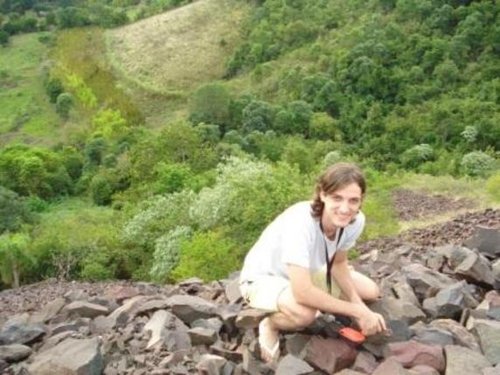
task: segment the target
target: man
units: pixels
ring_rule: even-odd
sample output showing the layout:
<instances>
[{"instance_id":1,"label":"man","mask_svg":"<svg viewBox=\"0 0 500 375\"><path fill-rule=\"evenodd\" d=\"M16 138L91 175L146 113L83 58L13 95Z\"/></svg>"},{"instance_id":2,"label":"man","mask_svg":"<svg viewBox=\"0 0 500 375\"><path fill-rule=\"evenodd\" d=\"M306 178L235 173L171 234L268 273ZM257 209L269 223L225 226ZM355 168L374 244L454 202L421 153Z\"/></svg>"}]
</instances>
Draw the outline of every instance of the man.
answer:
<instances>
[{"instance_id":1,"label":"man","mask_svg":"<svg viewBox=\"0 0 500 375\"><path fill-rule=\"evenodd\" d=\"M353 318L366 336L386 330L386 323L381 315L373 312L362 302L379 298L380 292L376 282L348 267L347 250L354 246L364 227L365 217L360 210L366 189L366 182L360 169L355 164L339 163L328 168L318 180L312 202L299 202L288 208L265 229L246 257L240 277L240 287L242 294L250 306L272 312L259 324L259 342L262 359L267 362L276 360L279 355L279 331L301 329L312 323L319 312L339 314Z\"/></svg>"}]
</instances>

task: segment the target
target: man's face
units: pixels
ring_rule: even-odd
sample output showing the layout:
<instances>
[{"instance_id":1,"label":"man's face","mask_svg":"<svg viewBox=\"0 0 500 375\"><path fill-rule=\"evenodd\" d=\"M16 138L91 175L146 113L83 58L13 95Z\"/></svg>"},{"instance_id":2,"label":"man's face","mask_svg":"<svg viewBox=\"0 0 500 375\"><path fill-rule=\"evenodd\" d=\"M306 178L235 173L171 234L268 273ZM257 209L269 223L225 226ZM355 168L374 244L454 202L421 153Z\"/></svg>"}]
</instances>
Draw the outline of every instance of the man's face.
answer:
<instances>
[{"instance_id":1,"label":"man's face","mask_svg":"<svg viewBox=\"0 0 500 375\"><path fill-rule=\"evenodd\" d=\"M361 206L363 196L361 189L357 183L351 183L331 193L327 194L323 192L320 193L320 197L324 204L323 218L323 222L336 227L344 227L348 225L357 213Z\"/></svg>"}]
</instances>

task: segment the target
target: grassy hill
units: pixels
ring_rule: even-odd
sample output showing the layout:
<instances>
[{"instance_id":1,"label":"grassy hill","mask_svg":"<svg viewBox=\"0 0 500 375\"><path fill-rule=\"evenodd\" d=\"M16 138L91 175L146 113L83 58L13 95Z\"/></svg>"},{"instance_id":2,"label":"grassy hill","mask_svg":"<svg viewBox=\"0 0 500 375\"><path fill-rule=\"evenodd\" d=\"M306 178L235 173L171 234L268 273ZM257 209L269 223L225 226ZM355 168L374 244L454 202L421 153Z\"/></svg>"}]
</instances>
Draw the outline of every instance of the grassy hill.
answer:
<instances>
[{"instance_id":1,"label":"grassy hill","mask_svg":"<svg viewBox=\"0 0 500 375\"><path fill-rule=\"evenodd\" d=\"M145 111L150 121L161 123L163 114L169 110L182 112L183 104L193 89L201 84L223 78L226 61L233 52L235 46L240 40L240 24L248 12L248 6L244 2L233 0L200 0L186 6L154 16L126 26L107 31L106 36L108 56L113 68L119 73L125 84L131 87L134 97ZM157 103L155 107L151 102Z\"/></svg>"},{"instance_id":2,"label":"grassy hill","mask_svg":"<svg viewBox=\"0 0 500 375\"><path fill-rule=\"evenodd\" d=\"M31 33L12 37L9 46L2 48L0 55L0 145L15 142L38 143L53 144L55 139L59 138L60 130L60 121L48 99L44 90L42 72L44 68L48 68L46 56L49 47L38 40L45 34L41 33Z\"/></svg>"}]
</instances>

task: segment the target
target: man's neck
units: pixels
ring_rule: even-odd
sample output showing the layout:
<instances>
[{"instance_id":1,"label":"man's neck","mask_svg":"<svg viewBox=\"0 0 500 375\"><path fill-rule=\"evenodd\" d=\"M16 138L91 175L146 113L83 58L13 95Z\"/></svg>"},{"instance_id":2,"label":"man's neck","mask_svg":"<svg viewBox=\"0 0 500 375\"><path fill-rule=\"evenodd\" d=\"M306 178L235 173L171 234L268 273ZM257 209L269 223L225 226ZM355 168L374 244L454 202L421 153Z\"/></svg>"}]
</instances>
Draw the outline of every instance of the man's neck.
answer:
<instances>
[{"instance_id":1,"label":"man's neck","mask_svg":"<svg viewBox=\"0 0 500 375\"><path fill-rule=\"evenodd\" d=\"M322 217L321 222L324 234L328 239L333 240L335 239L336 233L337 228L326 220L325 221Z\"/></svg>"}]
</instances>

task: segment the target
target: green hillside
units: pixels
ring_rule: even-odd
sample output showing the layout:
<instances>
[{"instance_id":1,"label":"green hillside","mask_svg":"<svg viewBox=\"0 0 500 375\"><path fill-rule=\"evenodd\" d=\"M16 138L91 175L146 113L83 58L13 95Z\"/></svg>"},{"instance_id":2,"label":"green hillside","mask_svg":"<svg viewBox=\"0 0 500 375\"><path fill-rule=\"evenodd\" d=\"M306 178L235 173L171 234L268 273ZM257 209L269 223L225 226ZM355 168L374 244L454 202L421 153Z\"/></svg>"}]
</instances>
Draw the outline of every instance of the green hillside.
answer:
<instances>
[{"instance_id":1,"label":"green hillside","mask_svg":"<svg viewBox=\"0 0 500 375\"><path fill-rule=\"evenodd\" d=\"M272 0L126 1L101 3L74 0L64 6L34 1L31 8L1 7L0 30L9 35L0 55L0 272L3 285L12 285L17 268L24 283L52 276L89 279L128 278L165 282L196 275L205 279L221 278L238 268L246 252L268 222L287 205L310 196L315 177L325 166L343 159L361 164L369 180L368 196L363 208L368 219L363 241L447 218L451 215L400 224L392 206L392 192L400 187L470 199L475 209L500 207L499 149L500 145L499 66L500 48L499 7L495 2L387 0L356 1L318 0ZM36 12L35 5L49 8Z\"/></svg>"}]
</instances>

